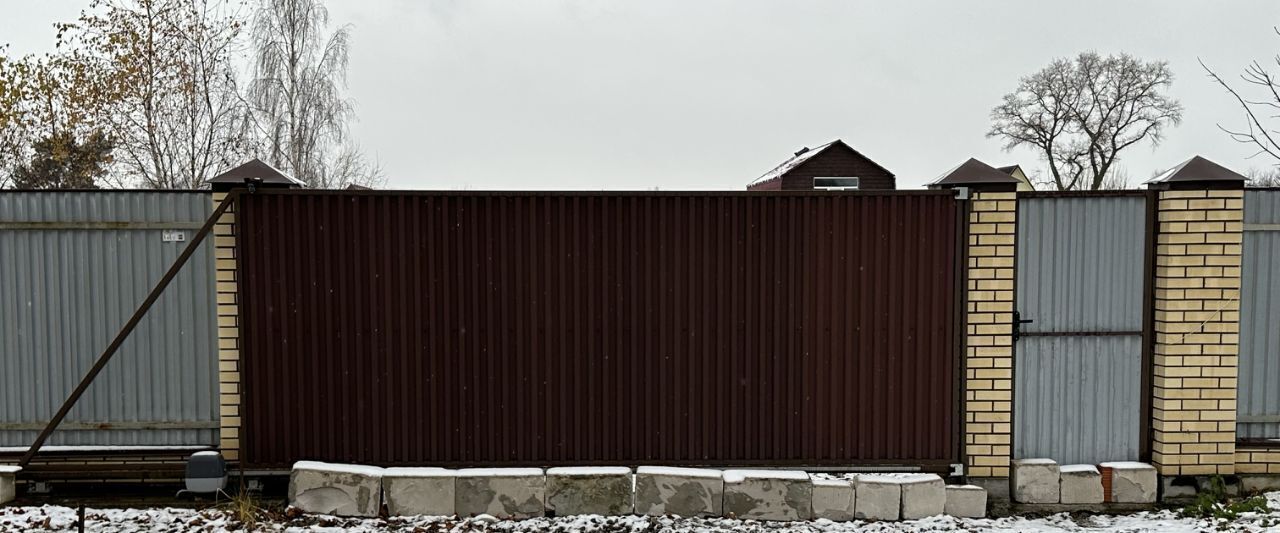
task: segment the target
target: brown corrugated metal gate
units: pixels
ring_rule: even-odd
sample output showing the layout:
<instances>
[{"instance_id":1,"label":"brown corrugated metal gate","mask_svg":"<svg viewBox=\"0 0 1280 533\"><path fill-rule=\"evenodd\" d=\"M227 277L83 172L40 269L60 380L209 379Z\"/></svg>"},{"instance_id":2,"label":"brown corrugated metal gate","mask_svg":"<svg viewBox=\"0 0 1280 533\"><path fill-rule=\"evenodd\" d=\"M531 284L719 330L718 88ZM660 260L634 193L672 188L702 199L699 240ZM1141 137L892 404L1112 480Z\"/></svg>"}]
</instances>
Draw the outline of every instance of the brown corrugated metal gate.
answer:
<instances>
[{"instance_id":1,"label":"brown corrugated metal gate","mask_svg":"<svg viewBox=\"0 0 1280 533\"><path fill-rule=\"evenodd\" d=\"M247 468L282 467L302 458L386 465L537 464L780 464L835 465L890 463L941 465L958 461L958 313L960 204L948 193L552 193L263 191L244 197L238 209L243 365L243 462Z\"/></svg>"}]
</instances>

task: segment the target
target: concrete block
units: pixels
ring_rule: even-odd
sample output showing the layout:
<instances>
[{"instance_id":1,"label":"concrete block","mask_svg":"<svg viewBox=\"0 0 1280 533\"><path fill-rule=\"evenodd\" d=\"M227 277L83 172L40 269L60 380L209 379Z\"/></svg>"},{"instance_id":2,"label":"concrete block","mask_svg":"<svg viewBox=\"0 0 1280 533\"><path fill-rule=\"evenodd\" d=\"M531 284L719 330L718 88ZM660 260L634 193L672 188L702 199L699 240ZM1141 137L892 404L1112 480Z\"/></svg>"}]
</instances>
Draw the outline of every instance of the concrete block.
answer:
<instances>
[{"instance_id":1,"label":"concrete block","mask_svg":"<svg viewBox=\"0 0 1280 533\"><path fill-rule=\"evenodd\" d=\"M807 473L800 471L772 470L726 470L724 474L723 513L742 519L772 520L776 521L807 520L812 517L812 486Z\"/></svg>"},{"instance_id":2,"label":"concrete block","mask_svg":"<svg viewBox=\"0 0 1280 533\"><path fill-rule=\"evenodd\" d=\"M941 477L935 474L902 474L898 476L902 483L902 503L901 518L905 520L914 520L943 514L946 500L945 483Z\"/></svg>"},{"instance_id":3,"label":"concrete block","mask_svg":"<svg viewBox=\"0 0 1280 533\"><path fill-rule=\"evenodd\" d=\"M1012 461L1010 482L1013 501L1021 503L1059 503L1060 495L1060 473L1058 464L1050 459L1036 458L1038 459L1021 459Z\"/></svg>"},{"instance_id":4,"label":"concrete block","mask_svg":"<svg viewBox=\"0 0 1280 533\"><path fill-rule=\"evenodd\" d=\"M851 480L816 474L811 474L813 518L821 518L836 521L848 521L855 518L855 491Z\"/></svg>"},{"instance_id":5,"label":"concrete block","mask_svg":"<svg viewBox=\"0 0 1280 533\"><path fill-rule=\"evenodd\" d=\"M383 473L383 496L390 514L394 516L454 516L456 471L439 468L386 468Z\"/></svg>"},{"instance_id":6,"label":"concrete block","mask_svg":"<svg viewBox=\"0 0 1280 533\"><path fill-rule=\"evenodd\" d=\"M636 469L636 484L634 502L634 509L637 514L654 516L673 515L684 517L696 517L721 516L723 509L723 471L707 469L642 466Z\"/></svg>"},{"instance_id":7,"label":"concrete block","mask_svg":"<svg viewBox=\"0 0 1280 533\"><path fill-rule=\"evenodd\" d=\"M588 514L611 516L631 514L633 507L633 482L630 469L625 467L578 467L574 468L551 468L546 471L546 511L557 516L564 516Z\"/></svg>"},{"instance_id":8,"label":"concrete block","mask_svg":"<svg viewBox=\"0 0 1280 533\"><path fill-rule=\"evenodd\" d=\"M1110 469L1112 473L1111 487L1112 491L1112 503L1152 503L1156 501L1158 481L1156 468L1148 464L1136 462L1109 462L1099 465L1105 469Z\"/></svg>"},{"instance_id":9,"label":"concrete block","mask_svg":"<svg viewBox=\"0 0 1280 533\"><path fill-rule=\"evenodd\" d=\"M859 474L853 478L853 485L855 493L855 517L864 520L899 520L902 498L902 487L901 480L893 475L883 474Z\"/></svg>"},{"instance_id":10,"label":"concrete block","mask_svg":"<svg viewBox=\"0 0 1280 533\"><path fill-rule=\"evenodd\" d=\"M16 499L16 476L22 469L20 466L0 465L0 505L7 503Z\"/></svg>"},{"instance_id":11,"label":"concrete block","mask_svg":"<svg viewBox=\"0 0 1280 533\"><path fill-rule=\"evenodd\" d=\"M1245 475L1240 477L1240 486L1242 491L1248 494L1275 491L1280 490L1280 476L1274 475Z\"/></svg>"},{"instance_id":12,"label":"concrete block","mask_svg":"<svg viewBox=\"0 0 1280 533\"><path fill-rule=\"evenodd\" d=\"M986 514L987 491L981 487L974 485L948 485L945 487L946 499L944 510L944 514L956 517L969 518L983 518Z\"/></svg>"},{"instance_id":13,"label":"concrete block","mask_svg":"<svg viewBox=\"0 0 1280 533\"><path fill-rule=\"evenodd\" d=\"M304 461L294 463L290 479L288 498L290 505L306 512L341 516L379 517L382 503L381 494L383 469L377 467Z\"/></svg>"},{"instance_id":14,"label":"concrete block","mask_svg":"<svg viewBox=\"0 0 1280 533\"><path fill-rule=\"evenodd\" d=\"M503 519L520 519L544 516L546 480L543 470L538 468L497 468L493 469L458 469L455 485L455 511L458 516L465 517L486 514Z\"/></svg>"},{"instance_id":15,"label":"concrete block","mask_svg":"<svg viewBox=\"0 0 1280 533\"><path fill-rule=\"evenodd\" d=\"M1060 467L1060 504L1098 504L1104 502L1103 492L1102 475L1094 465L1065 465Z\"/></svg>"}]
</instances>

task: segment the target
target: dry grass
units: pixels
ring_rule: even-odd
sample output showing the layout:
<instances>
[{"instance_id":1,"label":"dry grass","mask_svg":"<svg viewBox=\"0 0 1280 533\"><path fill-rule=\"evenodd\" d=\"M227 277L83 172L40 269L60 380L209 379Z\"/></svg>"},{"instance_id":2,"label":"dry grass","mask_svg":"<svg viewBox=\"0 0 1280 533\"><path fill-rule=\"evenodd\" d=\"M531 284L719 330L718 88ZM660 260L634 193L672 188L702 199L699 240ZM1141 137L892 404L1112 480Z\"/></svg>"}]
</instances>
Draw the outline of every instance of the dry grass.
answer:
<instances>
[{"instance_id":1,"label":"dry grass","mask_svg":"<svg viewBox=\"0 0 1280 533\"><path fill-rule=\"evenodd\" d=\"M259 522L266 517L266 511L260 504L259 500L249 491L242 486L236 493L231 495L227 505L227 510L235 520L239 522L248 530L253 530Z\"/></svg>"}]
</instances>

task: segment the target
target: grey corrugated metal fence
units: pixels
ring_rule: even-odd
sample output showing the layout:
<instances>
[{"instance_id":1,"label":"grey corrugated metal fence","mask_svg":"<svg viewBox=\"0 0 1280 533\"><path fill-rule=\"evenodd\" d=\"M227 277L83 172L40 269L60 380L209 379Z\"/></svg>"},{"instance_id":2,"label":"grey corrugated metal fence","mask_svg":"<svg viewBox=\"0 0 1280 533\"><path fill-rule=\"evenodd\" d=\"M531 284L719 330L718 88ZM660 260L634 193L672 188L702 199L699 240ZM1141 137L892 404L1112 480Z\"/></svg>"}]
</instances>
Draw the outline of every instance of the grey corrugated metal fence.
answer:
<instances>
[{"instance_id":1,"label":"grey corrugated metal fence","mask_svg":"<svg viewBox=\"0 0 1280 533\"><path fill-rule=\"evenodd\" d=\"M1237 433L1241 439L1280 438L1280 190L1249 190L1245 192L1244 232L1240 307L1241 317Z\"/></svg>"},{"instance_id":2,"label":"grey corrugated metal fence","mask_svg":"<svg viewBox=\"0 0 1280 533\"><path fill-rule=\"evenodd\" d=\"M27 446L186 244L162 239L165 232L177 232L189 239L213 209L207 192L174 192L93 191L89 192L0 192L0 336L0 446ZM217 443L216 327L212 244L201 247L48 442L52 445L211 445Z\"/></svg>"},{"instance_id":3,"label":"grey corrugated metal fence","mask_svg":"<svg viewBox=\"0 0 1280 533\"><path fill-rule=\"evenodd\" d=\"M1018 200L1017 307L1023 318L1035 321L1022 326L1024 336L1016 343L1014 458L1049 457L1068 464L1139 459L1141 414L1141 373L1146 205L1142 196L1110 196L1106 197L1031 197Z\"/></svg>"}]
</instances>

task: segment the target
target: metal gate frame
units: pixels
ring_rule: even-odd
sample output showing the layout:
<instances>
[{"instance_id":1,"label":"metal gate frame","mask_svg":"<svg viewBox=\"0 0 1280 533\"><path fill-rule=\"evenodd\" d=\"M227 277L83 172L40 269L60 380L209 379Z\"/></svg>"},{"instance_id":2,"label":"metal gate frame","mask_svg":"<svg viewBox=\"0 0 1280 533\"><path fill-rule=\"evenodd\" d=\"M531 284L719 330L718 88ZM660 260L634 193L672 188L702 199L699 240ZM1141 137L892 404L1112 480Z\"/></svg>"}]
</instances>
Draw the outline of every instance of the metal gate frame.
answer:
<instances>
[{"instance_id":1,"label":"metal gate frame","mask_svg":"<svg viewBox=\"0 0 1280 533\"><path fill-rule=\"evenodd\" d=\"M1151 461L1152 401L1152 386L1154 335L1154 300L1155 254L1158 234L1157 211L1159 198L1157 190L1111 190L1103 191L1017 191L1017 199L1030 198L1086 198L1109 197L1144 197L1145 217L1143 263L1142 315L1140 332L1126 332L1125 334L1141 333L1140 369L1139 438L1139 460L1146 462ZM1017 331L1017 288L1020 275L1016 257L1022 244L1019 239L1015 239L1014 297L1015 309L1013 328ZM1014 340L1012 344L1012 365L1016 376L1018 342ZM1012 420L1016 420L1018 404L1014 401L1011 410L1011 430L1017 428ZM1015 430L1011 436L1011 455L1014 442L1018 437ZM1020 214L1021 202L1015 201L1015 212ZM1012 385L1016 389L1017 383L1015 378Z\"/></svg>"}]
</instances>

